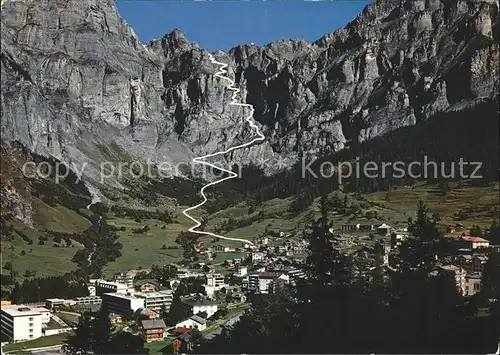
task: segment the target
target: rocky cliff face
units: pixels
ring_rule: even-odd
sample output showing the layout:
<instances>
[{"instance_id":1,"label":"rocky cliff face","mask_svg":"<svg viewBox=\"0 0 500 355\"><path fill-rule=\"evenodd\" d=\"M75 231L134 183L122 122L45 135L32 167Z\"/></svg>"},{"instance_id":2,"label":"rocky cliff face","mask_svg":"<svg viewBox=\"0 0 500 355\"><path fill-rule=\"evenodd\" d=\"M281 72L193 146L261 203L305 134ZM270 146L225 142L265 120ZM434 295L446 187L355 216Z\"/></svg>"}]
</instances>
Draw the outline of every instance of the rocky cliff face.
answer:
<instances>
[{"instance_id":1,"label":"rocky cliff face","mask_svg":"<svg viewBox=\"0 0 500 355\"><path fill-rule=\"evenodd\" d=\"M132 159L188 163L192 157L217 151L251 139L254 133L243 123L246 112L229 105L231 92L227 90L227 82L213 76L218 69L208 60L207 52L187 40L181 31L176 30L143 46L133 31L118 15L113 0L2 0L2 47L1 58L2 140L20 142L32 150L76 165L87 164L85 174L89 180L98 180L98 163L108 159ZM462 0L378 0L371 4L350 24L312 43L301 40L282 40L263 46L241 45L228 52L215 52L216 59L229 64L228 73L240 87L242 100L254 105L256 119L267 138L266 142L234 153L227 160L258 164L261 158L280 158L289 166L303 155L320 155L348 147L350 142L365 140L430 117L436 112L460 108L480 100L498 96L498 1ZM283 167L272 163L262 167L269 173Z\"/></svg>"}]
</instances>

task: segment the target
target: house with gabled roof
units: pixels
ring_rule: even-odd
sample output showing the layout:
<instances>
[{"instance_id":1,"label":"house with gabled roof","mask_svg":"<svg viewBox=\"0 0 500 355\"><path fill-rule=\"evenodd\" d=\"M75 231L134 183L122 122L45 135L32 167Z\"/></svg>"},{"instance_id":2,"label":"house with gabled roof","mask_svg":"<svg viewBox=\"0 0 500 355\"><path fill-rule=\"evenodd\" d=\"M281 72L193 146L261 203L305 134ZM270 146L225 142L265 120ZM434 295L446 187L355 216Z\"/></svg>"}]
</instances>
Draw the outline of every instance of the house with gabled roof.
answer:
<instances>
[{"instance_id":1,"label":"house with gabled roof","mask_svg":"<svg viewBox=\"0 0 500 355\"><path fill-rule=\"evenodd\" d=\"M142 331L144 339L147 343L157 341L161 341L165 338L166 334L166 326L164 321L160 319L153 320L144 320L141 322L143 331Z\"/></svg>"}]
</instances>

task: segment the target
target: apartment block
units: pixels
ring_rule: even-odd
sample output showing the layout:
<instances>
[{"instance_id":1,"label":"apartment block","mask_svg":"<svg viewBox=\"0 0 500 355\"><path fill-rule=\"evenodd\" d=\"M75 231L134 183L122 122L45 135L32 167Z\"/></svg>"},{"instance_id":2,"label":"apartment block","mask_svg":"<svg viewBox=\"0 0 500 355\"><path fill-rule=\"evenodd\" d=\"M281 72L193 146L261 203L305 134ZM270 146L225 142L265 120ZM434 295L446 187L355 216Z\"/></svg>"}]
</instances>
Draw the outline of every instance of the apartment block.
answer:
<instances>
[{"instance_id":1,"label":"apartment block","mask_svg":"<svg viewBox=\"0 0 500 355\"><path fill-rule=\"evenodd\" d=\"M128 315L132 314L138 310L145 307L145 299L125 294L113 293L106 293L101 295L103 307L106 307L109 313L113 313L123 315Z\"/></svg>"},{"instance_id":2,"label":"apartment block","mask_svg":"<svg viewBox=\"0 0 500 355\"><path fill-rule=\"evenodd\" d=\"M50 312L48 309L37 307L31 307L23 305L5 305L1 307L1 333L6 338L14 341L29 340L38 338L42 336L42 326L50 321Z\"/></svg>"},{"instance_id":3,"label":"apartment block","mask_svg":"<svg viewBox=\"0 0 500 355\"><path fill-rule=\"evenodd\" d=\"M151 292L137 292L132 295L135 297L144 299L145 307L149 309L158 313L163 309L168 312L172 303L173 299L173 290L161 290L163 291Z\"/></svg>"}]
</instances>

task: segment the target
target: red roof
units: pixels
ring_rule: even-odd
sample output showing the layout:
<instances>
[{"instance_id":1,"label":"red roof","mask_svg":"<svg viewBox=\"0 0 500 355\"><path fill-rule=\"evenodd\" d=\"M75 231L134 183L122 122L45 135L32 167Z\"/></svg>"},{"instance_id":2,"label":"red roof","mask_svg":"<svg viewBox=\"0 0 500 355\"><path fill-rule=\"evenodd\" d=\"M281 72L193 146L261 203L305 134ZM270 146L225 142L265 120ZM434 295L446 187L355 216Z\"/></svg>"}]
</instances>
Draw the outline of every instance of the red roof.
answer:
<instances>
[{"instance_id":1,"label":"red roof","mask_svg":"<svg viewBox=\"0 0 500 355\"><path fill-rule=\"evenodd\" d=\"M487 240L479 237L465 236L461 236L460 238L463 240L471 242L481 243L482 242L490 242Z\"/></svg>"},{"instance_id":2,"label":"red roof","mask_svg":"<svg viewBox=\"0 0 500 355\"><path fill-rule=\"evenodd\" d=\"M267 279L271 278L272 279L278 278L282 275L280 273L274 272L263 272L259 274L259 278Z\"/></svg>"},{"instance_id":3,"label":"red roof","mask_svg":"<svg viewBox=\"0 0 500 355\"><path fill-rule=\"evenodd\" d=\"M177 327L175 330L176 333L179 333L183 334L190 331L192 329L185 327Z\"/></svg>"}]
</instances>

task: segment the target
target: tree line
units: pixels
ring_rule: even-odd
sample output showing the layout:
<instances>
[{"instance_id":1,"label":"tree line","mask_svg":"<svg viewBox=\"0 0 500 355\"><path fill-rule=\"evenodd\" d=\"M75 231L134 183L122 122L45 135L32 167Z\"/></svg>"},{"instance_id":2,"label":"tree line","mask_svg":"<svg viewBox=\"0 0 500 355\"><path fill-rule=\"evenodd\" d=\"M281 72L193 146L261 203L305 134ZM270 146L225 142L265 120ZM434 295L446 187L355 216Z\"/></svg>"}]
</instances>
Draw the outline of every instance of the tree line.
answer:
<instances>
[{"instance_id":1,"label":"tree line","mask_svg":"<svg viewBox=\"0 0 500 355\"><path fill-rule=\"evenodd\" d=\"M492 353L497 347L500 331L500 280L497 276L500 271L500 252L492 253L484 272L483 291L474 297L464 298L458 293L454 275L437 271L435 256L441 257L446 251L442 248L443 239L425 205L421 203L418 209L417 218L409 226L412 236L395 256L398 269L383 267L380 249L370 272L363 269L360 260L344 254L332 248L326 215L327 208L322 207L323 217L316 221L308 234L310 245L306 266L307 280L299 283L296 288L276 285L269 295L261 295L247 312L233 328L225 328L222 333L211 341L201 343L195 353L422 353ZM483 317L476 316L480 307L488 310L488 315Z\"/></svg>"},{"instance_id":2,"label":"tree line","mask_svg":"<svg viewBox=\"0 0 500 355\"><path fill-rule=\"evenodd\" d=\"M244 168L242 174L246 178L230 180L218 188L218 194L225 197L231 194L230 201L236 198L240 200L251 200L257 203L275 198L295 197L294 209L302 209L312 203L314 199L339 188L338 174L321 175L323 163L336 167L340 161L355 163L357 157L363 157L360 161L361 173L365 163L374 162L380 169L377 177L353 174L348 178L341 179L343 191L365 193L383 190L388 190L392 187L413 185L419 180L440 184L442 192L446 190L447 181L461 181L459 162L461 158L466 162L481 162L480 174L482 178L470 180L475 184L483 185L498 181L498 101L488 101L458 112L440 113L425 121L409 127L404 127L384 135L362 143L353 142L349 148L318 159L312 164L306 159L288 170L272 176L265 176L259 167L251 165ZM385 173L382 177L382 163L403 161L405 168L413 161L422 162L420 166L412 166L412 175L420 178L413 177L406 173L402 176L392 165L384 168ZM472 165L464 165L463 175L470 175L476 168ZM440 163L444 163L446 176L451 175L453 167L454 178L443 178ZM423 163L426 155L427 161L437 163L437 170L431 162L426 169Z\"/></svg>"}]
</instances>

